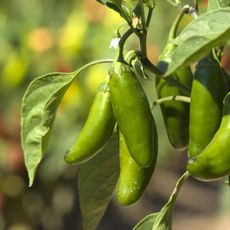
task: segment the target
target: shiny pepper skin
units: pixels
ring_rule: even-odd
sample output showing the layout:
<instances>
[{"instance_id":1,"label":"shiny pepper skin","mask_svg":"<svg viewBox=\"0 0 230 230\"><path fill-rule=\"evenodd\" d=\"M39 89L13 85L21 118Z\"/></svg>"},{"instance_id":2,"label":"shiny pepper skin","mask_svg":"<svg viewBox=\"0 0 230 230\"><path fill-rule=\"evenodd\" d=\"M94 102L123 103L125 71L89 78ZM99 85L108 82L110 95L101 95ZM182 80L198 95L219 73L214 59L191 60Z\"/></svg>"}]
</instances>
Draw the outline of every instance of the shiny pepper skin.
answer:
<instances>
[{"instance_id":1,"label":"shiny pepper skin","mask_svg":"<svg viewBox=\"0 0 230 230\"><path fill-rule=\"evenodd\" d=\"M177 101L169 101L163 103L160 105L168 137L169 141L174 148L178 150L182 150L186 148L188 144L189 137L189 105L183 102ZM186 95L174 86L170 84L163 79L159 78L156 78L156 87L158 98L162 98L170 96ZM189 66L187 67L183 67L177 70L171 77L177 80L189 89L191 89L192 82L193 76L192 72ZM160 56L158 62L158 68L163 72L165 72L168 64L170 64L172 51L176 48L174 45L169 43L165 48L163 52Z\"/></svg>"},{"instance_id":2,"label":"shiny pepper skin","mask_svg":"<svg viewBox=\"0 0 230 230\"><path fill-rule=\"evenodd\" d=\"M150 165L146 168L144 168L138 165L134 160L130 154L125 142L123 135L119 132L119 147L120 169L120 174L118 182L117 191L117 195L119 203L125 206L126 205L130 205L134 203L141 197L147 186L150 180L154 170L156 163L156 158L154 158L154 159ZM158 147L156 141L154 150L156 154L157 152ZM155 138L157 139L157 135Z\"/></svg>"},{"instance_id":3,"label":"shiny pepper skin","mask_svg":"<svg viewBox=\"0 0 230 230\"><path fill-rule=\"evenodd\" d=\"M137 78L131 67L126 64L119 62L115 62L111 71L109 84L111 92L111 100L113 109L117 122L119 128L125 139L126 144L129 151L135 161L142 167L147 167L154 161L156 157L155 146L157 141L156 136L156 128L154 119L152 115L146 95Z\"/></svg>"},{"instance_id":4,"label":"shiny pepper skin","mask_svg":"<svg viewBox=\"0 0 230 230\"><path fill-rule=\"evenodd\" d=\"M99 87L96 93L96 95L92 105L86 122L80 134L72 147L69 152L65 155L65 161L70 164L74 163L78 164L86 161L92 157L100 150L101 150L110 137L113 131L115 123L115 118L113 113L112 106L110 100L110 92L109 88L108 81L104 81Z\"/></svg>"},{"instance_id":5,"label":"shiny pepper skin","mask_svg":"<svg viewBox=\"0 0 230 230\"><path fill-rule=\"evenodd\" d=\"M200 60L196 67L194 75L194 80L192 86L190 109L189 137L189 144L188 149L189 157L191 158L195 156L201 152L207 145L211 140L215 133L219 127L221 119L222 113L222 103L225 93L225 87L222 72L218 62L214 58L212 54L211 54Z\"/></svg>"},{"instance_id":6,"label":"shiny pepper skin","mask_svg":"<svg viewBox=\"0 0 230 230\"><path fill-rule=\"evenodd\" d=\"M230 174L230 93L228 93L224 100L223 114L220 126L209 144L205 147L203 151L194 158L190 160L187 166L187 169L191 175L195 177L200 180L209 181L216 180L221 178Z\"/></svg>"}]
</instances>

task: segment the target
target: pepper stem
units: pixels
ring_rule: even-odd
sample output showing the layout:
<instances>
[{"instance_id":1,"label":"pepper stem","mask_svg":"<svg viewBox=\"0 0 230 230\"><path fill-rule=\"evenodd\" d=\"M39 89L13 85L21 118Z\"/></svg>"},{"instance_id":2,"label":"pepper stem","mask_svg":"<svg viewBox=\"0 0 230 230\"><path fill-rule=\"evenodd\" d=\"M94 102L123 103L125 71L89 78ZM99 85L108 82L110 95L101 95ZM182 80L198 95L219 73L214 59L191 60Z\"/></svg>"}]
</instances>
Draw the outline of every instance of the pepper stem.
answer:
<instances>
[{"instance_id":1,"label":"pepper stem","mask_svg":"<svg viewBox=\"0 0 230 230\"><path fill-rule=\"evenodd\" d=\"M117 59L117 61L124 63L125 63L124 56L123 57L124 46L126 41L129 37L129 36L133 34L134 31L132 30L134 29L130 29L126 31L121 38L119 42L119 53Z\"/></svg>"},{"instance_id":2,"label":"pepper stem","mask_svg":"<svg viewBox=\"0 0 230 230\"><path fill-rule=\"evenodd\" d=\"M178 14L171 27L169 32L168 41L174 39L176 36L177 31L178 27L179 24L183 16L189 11L190 7L189 5L185 5L185 7L184 5Z\"/></svg>"},{"instance_id":3,"label":"pepper stem","mask_svg":"<svg viewBox=\"0 0 230 230\"><path fill-rule=\"evenodd\" d=\"M96 60L88 63L85 65L84 65L75 71L74 70L75 77L85 70L93 66L98 64L109 63L113 63L113 59L99 59L101 60Z\"/></svg>"}]
</instances>

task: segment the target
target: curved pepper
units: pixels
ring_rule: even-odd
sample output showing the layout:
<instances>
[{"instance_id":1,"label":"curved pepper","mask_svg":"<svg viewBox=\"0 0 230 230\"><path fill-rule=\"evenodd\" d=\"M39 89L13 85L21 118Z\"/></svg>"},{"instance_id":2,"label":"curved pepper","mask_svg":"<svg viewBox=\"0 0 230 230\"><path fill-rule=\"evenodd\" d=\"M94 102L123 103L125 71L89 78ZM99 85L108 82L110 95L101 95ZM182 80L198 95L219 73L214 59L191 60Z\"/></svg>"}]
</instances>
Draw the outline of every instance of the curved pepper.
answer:
<instances>
[{"instance_id":1,"label":"curved pepper","mask_svg":"<svg viewBox=\"0 0 230 230\"><path fill-rule=\"evenodd\" d=\"M117 191L117 195L119 203L123 205L129 205L134 203L141 197L147 186L150 180L154 170L156 163L156 156L150 165L146 168L144 168L138 165L134 160L130 154L126 145L123 135L119 132L119 146L120 168L120 174L118 182ZM154 152L157 153L158 146L156 141L155 144ZM155 138L157 141L157 136Z\"/></svg>"},{"instance_id":2,"label":"curved pepper","mask_svg":"<svg viewBox=\"0 0 230 230\"><path fill-rule=\"evenodd\" d=\"M196 67L192 87L190 109L189 137L189 144L188 149L189 157L191 158L195 156L201 152L207 145L211 140L218 128L220 124L222 113L222 103L225 93L225 87L222 72L218 62L214 59L212 53L201 60L200 60Z\"/></svg>"},{"instance_id":3,"label":"curved pepper","mask_svg":"<svg viewBox=\"0 0 230 230\"><path fill-rule=\"evenodd\" d=\"M115 118L113 113L112 106L110 100L110 92L109 88L108 81L104 81L99 87L92 105L86 122L80 134L70 150L65 156L64 160L68 163L82 163L94 156L99 150L101 150L110 137L113 131L115 123Z\"/></svg>"},{"instance_id":4,"label":"curved pepper","mask_svg":"<svg viewBox=\"0 0 230 230\"><path fill-rule=\"evenodd\" d=\"M140 166L144 167L148 167L156 156L154 149L157 140L155 139L156 133L155 122L151 112L147 98L144 91L131 67L126 64L119 62L115 62L112 70L110 79L109 84L111 92L111 100L113 109L119 128L125 139L128 149L130 153L134 159Z\"/></svg>"},{"instance_id":5,"label":"curved pepper","mask_svg":"<svg viewBox=\"0 0 230 230\"><path fill-rule=\"evenodd\" d=\"M163 103L160 105L165 125L168 137L171 144L174 148L179 150L186 148L188 144L189 122L189 105L183 102L177 101L169 101ZM170 96L186 95L174 86L165 81L164 79L156 78L156 86L158 98L162 98ZM193 76L190 67L182 67L174 73L171 77L177 80L188 88L191 88ZM166 70L165 67L166 63L170 64L171 60L170 56L171 52L175 48L168 44L165 49L165 55L164 53L159 57L158 64L159 69L163 72Z\"/></svg>"},{"instance_id":6,"label":"curved pepper","mask_svg":"<svg viewBox=\"0 0 230 230\"><path fill-rule=\"evenodd\" d=\"M198 179L207 181L216 180L221 178L230 174L230 93L228 93L224 100L223 114L220 126L211 141L202 152L193 159L189 160L187 167L187 171L188 170L190 174Z\"/></svg>"},{"instance_id":7,"label":"curved pepper","mask_svg":"<svg viewBox=\"0 0 230 230\"><path fill-rule=\"evenodd\" d=\"M166 129L169 140L172 146L176 149L181 150L187 147L188 143L189 123L189 105L183 102L177 101L168 101L160 105ZM170 30L167 43L162 53L159 57L158 62L158 67L162 72L166 71L168 66L171 62L172 54L176 47L172 42L176 35L176 31L179 23L184 14L188 11L188 7L185 6L178 15L173 24ZM156 87L158 98L162 98L170 96L185 95L182 91L170 84L163 79L159 77L156 80ZM187 67L182 67L175 72L171 77L175 79L181 83L189 89L191 89L192 82L193 76L190 66L185 66Z\"/></svg>"}]
</instances>

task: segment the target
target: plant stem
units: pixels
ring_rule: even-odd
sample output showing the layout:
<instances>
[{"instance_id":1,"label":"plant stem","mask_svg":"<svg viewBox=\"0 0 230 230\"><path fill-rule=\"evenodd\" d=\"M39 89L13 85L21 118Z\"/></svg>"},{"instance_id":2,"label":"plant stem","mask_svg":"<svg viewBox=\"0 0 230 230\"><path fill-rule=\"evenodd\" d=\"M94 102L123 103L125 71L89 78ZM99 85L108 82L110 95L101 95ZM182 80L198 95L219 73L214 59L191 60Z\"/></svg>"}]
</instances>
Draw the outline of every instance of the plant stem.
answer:
<instances>
[{"instance_id":1,"label":"plant stem","mask_svg":"<svg viewBox=\"0 0 230 230\"><path fill-rule=\"evenodd\" d=\"M123 58L124 45L126 41L129 37L132 33L133 35L133 29L128 29L130 30L127 30L121 38L119 42L119 52L118 56L117 61L125 63L124 56Z\"/></svg>"},{"instance_id":2,"label":"plant stem","mask_svg":"<svg viewBox=\"0 0 230 230\"><path fill-rule=\"evenodd\" d=\"M168 201L165 206L170 205L171 207L173 203L174 204L178 194L183 185L185 181L189 176L189 174L187 170L179 179L177 182L173 192L172 193Z\"/></svg>"},{"instance_id":3,"label":"plant stem","mask_svg":"<svg viewBox=\"0 0 230 230\"><path fill-rule=\"evenodd\" d=\"M141 21L143 28L143 32L146 33L146 27L145 16L144 7L143 0L140 0L140 4L139 2L141 10Z\"/></svg>"},{"instance_id":4,"label":"plant stem","mask_svg":"<svg viewBox=\"0 0 230 230\"><path fill-rule=\"evenodd\" d=\"M142 57L142 59L146 59L147 57L147 36L149 24L150 24L153 10L153 8L149 7L148 9L148 13L147 18L145 21L145 16L144 5L143 0L140 0L141 14L141 16L142 28L143 26L142 30L135 34L138 36L139 40L140 46Z\"/></svg>"},{"instance_id":5,"label":"plant stem","mask_svg":"<svg viewBox=\"0 0 230 230\"><path fill-rule=\"evenodd\" d=\"M152 108L157 105L159 105L166 102L173 101L178 101L188 103L190 103L190 97L177 95L175 96L170 96L159 99L153 102L151 108Z\"/></svg>"},{"instance_id":6,"label":"plant stem","mask_svg":"<svg viewBox=\"0 0 230 230\"><path fill-rule=\"evenodd\" d=\"M191 8L190 7L189 5L187 5L183 6L183 7L178 14L173 24L170 29L169 33L168 40L169 41L175 38L176 36L178 26L182 18L186 12L189 12L187 11Z\"/></svg>"},{"instance_id":7,"label":"plant stem","mask_svg":"<svg viewBox=\"0 0 230 230\"><path fill-rule=\"evenodd\" d=\"M98 64L109 63L113 63L113 59L99 59L101 60L97 60L90 62L76 70L75 72L74 70L75 77L81 73L83 71L93 66Z\"/></svg>"},{"instance_id":8,"label":"plant stem","mask_svg":"<svg viewBox=\"0 0 230 230\"><path fill-rule=\"evenodd\" d=\"M153 10L153 8L149 7L148 9L148 13L146 21L146 24L147 30L149 26L151 21Z\"/></svg>"},{"instance_id":9,"label":"plant stem","mask_svg":"<svg viewBox=\"0 0 230 230\"><path fill-rule=\"evenodd\" d=\"M145 32L143 31L142 35L141 33L139 37L140 45L142 59L146 59L147 57L147 47L146 49L147 45L147 32Z\"/></svg>"},{"instance_id":10,"label":"plant stem","mask_svg":"<svg viewBox=\"0 0 230 230\"><path fill-rule=\"evenodd\" d=\"M169 83L173 85L182 91L189 96L191 92L191 90L189 88L182 84L181 83L170 76L166 77L162 75L165 74L161 71L147 59L146 58L143 62L144 67L145 69L153 74L154 74L158 77L162 78L163 79Z\"/></svg>"}]
</instances>

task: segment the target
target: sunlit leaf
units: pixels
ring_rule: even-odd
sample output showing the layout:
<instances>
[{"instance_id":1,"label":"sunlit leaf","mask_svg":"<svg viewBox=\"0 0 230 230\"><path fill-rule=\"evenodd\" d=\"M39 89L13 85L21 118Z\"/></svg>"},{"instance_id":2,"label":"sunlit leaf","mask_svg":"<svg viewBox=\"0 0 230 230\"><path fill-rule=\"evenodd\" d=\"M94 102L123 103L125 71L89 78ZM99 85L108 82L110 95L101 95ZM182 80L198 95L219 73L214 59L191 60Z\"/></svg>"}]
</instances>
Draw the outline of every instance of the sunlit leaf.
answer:
<instances>
[{"instance_id":1,"label":"sunlit leaf","mask_svg":"<svg viewBox=\"0 0 230 230\"><path fill-rule=\"evenodd\" d=\"M230 0L209 0L208 3L207 11L210 11L226 7L230 6Z\"/></svg>"},{"instance_id":2,"label":"sunlit leaf","mask_svg":"<svg viewBox=\"0 0 230 230\"><path fill-rule=\"evenodd\" d=\"M161 211L154 213L151 214L142 219L133 229L134 230L171 230L172 228L172 213L171 204L167 204L167 205L163 207Z\"/></svg>"},{"instance_id":3,"label":"sunlit leaf","mask_svg":"<svg viewBox=\"0 0 230 230\"><path fill-rule=\"evenodd\" d=\"M134 230L151 230L153 225L156 220L157 216L158 216L159 212L154 213L150 214L142 219L133 229Z\"/></svg>"},{"instance_id":4,"label":"sunlit leaf","mask_svg":"<svg viewBox=\"0 0 230 230\"><path fill-rule=\"evenodd\" d=\"M132 19L134 16L139 17L140 11L139 7L140 5L140 1L138 0L97 0L97 1L106 6L116 11L117 12L124 18L130 22L132 21ZM145 0L143 1L146 6L150 8L154 8L155 4L155 0Z\"/></svg>"},{"instance_id":5,"label":"sunlit leaf","mask_svg":"<svg viewBox=\"0 0 230 230\"><path fill-rule=\"evenodd\" d=\"M159 213L156 218L154 223L152 227L152 230L171 230L172 228L172 209L171 204L165 206L164 207Z\"/></svg>"},{"instance_id":6,"label":"sunlit leaf","mask_svg":"<svg viewBox=\"0 0 230 230\"><path fill-rule=\"evenodd\" d=\"M50 133L55 116L57 108L64 94L74 79L76 74L70 73L51 73L37 78L31 82L23 97L21 113L21 140L24 153L25 164L28 172L29 178L29 185L32 185L37 167L44 155L49 139Z\"/></svg>"},{"instance_id":7,"label":"sunlit leaf","mask_svg":"<svg viewBox=\"0 0 230 230\"><path fill-rule=\"evenodd\" d=\"M118 151L117 135L114 134L110 141L106 145L104 149L100 152L93 158L84 164L80 166L78 177L78 184L80 200L80 205L83 218L83 230L94 230L97 226L103 216L106 209L108 205L111 200L118 178L119 172L119 164L117 151Z\"/></svg>"},{"instance_id":8,"label":"sunlit leaf","mask_svg":"<svg viewBox=\"0 0 230 230\"><path fill-rule=\"evenodd\" d=\"M128 1L118 0L96 0L99 2L116 11L124 18L129 18L127 19L131 20L133 12L134 9L138 2L129 0Z\"/></svg>"},{"instance_id":9,"label":"sunlit leaf","mask_svg":"<svg viewBox=\"0 0 230 230\"><path fill-rule=\"evenodd\" d=\"M174 41L178 45L174 52L172 56L172 61L165 75L167 76L173 73L175 70L184 65L187 65L193 62L198 60L204 56L209 53L212 48L222 45L230 38L230 7L226 7L228 8L223 8L206 13L200 16L186 27Z\"/></svg>"},{"instance_id":10,"label":"sunlit leaf","mask_svg":"<svg viewBox=\"0 0 230 230\"><path fill-rule=\"evenodd\" d=\"M173 206L175 202L179 192L184 182L188 176L188 172L185 172L179 179L177 182L175 187L168 201L165 205L159 212L153 213L143 218L133 229L134 230L171 230L172 228L172 212Z\"/></svg>"}]
</instances>

